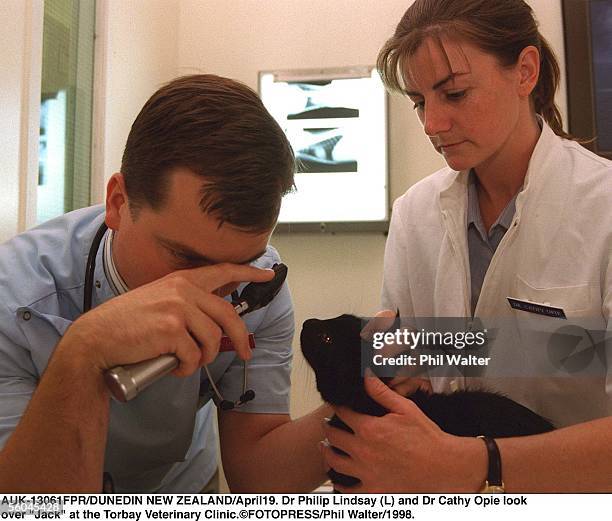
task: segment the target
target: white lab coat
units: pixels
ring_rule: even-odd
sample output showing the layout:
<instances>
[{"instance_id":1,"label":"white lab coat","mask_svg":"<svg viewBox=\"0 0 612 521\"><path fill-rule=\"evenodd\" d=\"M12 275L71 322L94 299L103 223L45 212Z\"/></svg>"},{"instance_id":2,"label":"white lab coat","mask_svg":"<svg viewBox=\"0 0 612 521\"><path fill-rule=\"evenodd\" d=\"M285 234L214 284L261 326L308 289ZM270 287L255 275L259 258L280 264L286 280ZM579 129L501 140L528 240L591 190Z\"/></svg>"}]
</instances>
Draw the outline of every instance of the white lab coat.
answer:
<instances>
[{"instance_id":1,"label":"white lab coat","mask_svg":"<svg viewBox=\"0 0 612 521\"><path fill-rule=\"evenodd\" d=\"M485 277L475 313L479 317L518 317L522 320L538 320L547 318L512 309L506 297L513 297L563 308L568 318L586 317L606 328L612 313L612 162L595 155L578 144L556 136L544 122L543 129L530 161L524 185L516 200L516 212L511 226L497 248ZM470 279L467 238L467 172L457 172L446 167L413 186L395 202L385 254L383 306L389 309L398 309L403 317L470 317ZM559 427L612 414L612 369L612 358L608 347L604 364L608 376L589 378L502 378L478 383L507 395L550 419ZM474 384L460 379L434 381L434 389L441 390ZM532 349L544 349L540 344Z\"/></svg>"}]
</instances>

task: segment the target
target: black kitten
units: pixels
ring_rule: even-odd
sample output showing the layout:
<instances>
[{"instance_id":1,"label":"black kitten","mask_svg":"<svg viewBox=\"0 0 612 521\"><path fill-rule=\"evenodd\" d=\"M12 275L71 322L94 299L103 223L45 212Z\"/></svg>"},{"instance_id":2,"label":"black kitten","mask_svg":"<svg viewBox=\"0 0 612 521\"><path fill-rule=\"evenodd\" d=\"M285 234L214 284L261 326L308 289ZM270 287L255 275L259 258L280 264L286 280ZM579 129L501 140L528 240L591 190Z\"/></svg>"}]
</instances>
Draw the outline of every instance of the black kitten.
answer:
<instances>
[{"instance_id":1,"label":"black kitten","mask_svg":"<svg viewBox=\"0 0 612 521\"><path fill-rule=\"evenodd\" d=\"M315 372L318 389L323 399L330 404L346 406L360 413L378 416L384 416L388 411L369 397L365 391L361 374L361 342L360 333L362 326L360 318L350 315L343 315L329 320L308 320L304 323L300 338L303 354ZM550 431L555 428L550 422L527 408L500 394L478 390L469 390L445 394L435 393L430 395L420 390L408 397L415 402L420 409L445 432L460 436L473 436L484 435L497 438L536 434ZM349 486L358 485L359 479L338 473L332 469L327 473L333 483ZM352 433L351 429L335 415L329 424ZM338 448L335 452L342 453Z\"/></svg>"}]
</instances>

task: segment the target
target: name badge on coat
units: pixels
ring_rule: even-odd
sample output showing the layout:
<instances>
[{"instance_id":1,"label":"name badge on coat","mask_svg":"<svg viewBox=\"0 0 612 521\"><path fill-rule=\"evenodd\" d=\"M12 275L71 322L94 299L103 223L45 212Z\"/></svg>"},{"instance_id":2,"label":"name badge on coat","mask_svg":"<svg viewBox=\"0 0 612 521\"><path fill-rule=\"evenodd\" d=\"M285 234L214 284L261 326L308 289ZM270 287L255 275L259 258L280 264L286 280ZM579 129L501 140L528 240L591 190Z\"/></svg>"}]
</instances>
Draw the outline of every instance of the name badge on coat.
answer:
<instances>
[{"instance_id":1,"label":"name badge on coat","mask_svg":"<svg viewBox=\"0 0 612 521\"><path fill-rule=\"evenodd\" d=\"M526 300L519 299L511 297L507 297L508 302L513 309L541 315L554 318L567 319L565 312L562 308L552 306L547 303L538 303Z\"/></svg>"}]
</instances>

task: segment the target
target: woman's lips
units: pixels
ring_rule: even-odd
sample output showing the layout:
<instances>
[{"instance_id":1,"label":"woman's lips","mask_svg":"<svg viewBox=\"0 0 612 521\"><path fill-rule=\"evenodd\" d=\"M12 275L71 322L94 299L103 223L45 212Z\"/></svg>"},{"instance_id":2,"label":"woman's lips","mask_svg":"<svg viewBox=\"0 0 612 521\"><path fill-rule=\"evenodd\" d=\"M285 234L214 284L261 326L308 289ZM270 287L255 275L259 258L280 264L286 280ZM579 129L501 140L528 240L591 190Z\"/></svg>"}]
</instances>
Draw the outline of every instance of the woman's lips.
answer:
<instances>
[{"instance_id":1,"label":"woman's lips","mask_svg":"<svg viewBox=\"0 0 612 521\"><path fill-rule=\"evenodd\" d=\"M447 150L451 149L465 143L465 141L459 141L461 142L457 142L448 144L441 144L439 145L440 149L444 151Z\"/></svg>"}]
</instances>

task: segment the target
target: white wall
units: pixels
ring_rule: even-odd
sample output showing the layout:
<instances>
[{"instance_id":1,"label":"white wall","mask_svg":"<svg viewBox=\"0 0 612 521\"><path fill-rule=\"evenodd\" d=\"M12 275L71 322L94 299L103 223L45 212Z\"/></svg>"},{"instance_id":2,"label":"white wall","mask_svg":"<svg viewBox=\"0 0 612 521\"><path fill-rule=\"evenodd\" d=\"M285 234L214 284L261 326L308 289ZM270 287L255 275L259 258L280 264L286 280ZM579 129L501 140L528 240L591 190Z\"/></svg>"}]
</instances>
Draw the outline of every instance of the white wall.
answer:
<instances>
[{"instance_id":1,"label":"white wall","mask_svg":"<svg viewBox=\"0 0 612 521\"><path fill-rule=\"evenodd\" d=\"M104 61L104 69L97 71L101 83L95 86L99 112L103 115L105 123L94 138L101 150L99 169L103 172L104 184L113 173L119 170L124 146L132 123L145 102L156 89L178 75L178 19L181 0L98 0L101 6L97 13L105 28L101 38L105 39L105 55L97 58ZM97 193L103 194L103 189Z\"/></svg>"},{"instance_id":2,"label":"white wall","mask_svg":"<svg viewBox=\"0 0 612 521\"><path fill-rule=\"evenodd\" d=\"M0 149L4 151L0 156L0 177L2 185L0 192L0 240L5 240L17 232L18 209L19 199L19 151L21 104L24 58L23 54L24 38L24 28L18 25L15 31L0 31L0 47L3 51L0 55L0 70L2 70L2 87L0 91ZM25 6L18 0L0 3L0 23L3 27L7 27L17 12L18 17L25 21Z\"/></svg>"},{"instance_id":3,"label":"white wall","mask_svg":"<svg viewBox=\"0 0 612 521\"><path fill-rule=\"evenodd\" d=\"M1 73L0 96L0 178L0 243L35 221L35 194L38 165L37 159L42 45L42 0L1 0L0 5L0 27L4 28L0 33L0 68Z\"/></svg>"}]
</instances>

